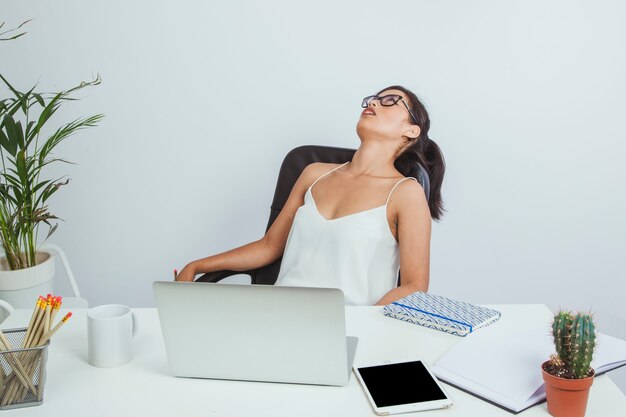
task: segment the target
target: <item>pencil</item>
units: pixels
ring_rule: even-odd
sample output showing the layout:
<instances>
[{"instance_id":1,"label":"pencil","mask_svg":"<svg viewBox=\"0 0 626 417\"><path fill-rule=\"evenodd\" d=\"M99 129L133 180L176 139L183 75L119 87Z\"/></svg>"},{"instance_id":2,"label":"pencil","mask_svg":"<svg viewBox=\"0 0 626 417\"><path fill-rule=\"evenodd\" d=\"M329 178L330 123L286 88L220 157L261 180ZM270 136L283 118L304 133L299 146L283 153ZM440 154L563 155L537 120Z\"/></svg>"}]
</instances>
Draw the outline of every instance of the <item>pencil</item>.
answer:
<instances>
[{"instance_id":1,"label":"pencil","mask_svg":"<svg viewBox=\"0 0 626 417\"><path fill-rule=\"evenodd\" d=\"M62 296L58 296L54 299L53 304L53 308L51 313L50 322L48 329L48 332L53 322L55 317L59 310L62 303Z\"/></svg>"},{"instance_id":2,"label":"pencil","mask_svg":"<svg viewBox=\"0 0 626 417\"><path fill-rule=\"evenodd\" d=\"M28 338L24 340L23 347L31 347L32 340L33 340L40 327L42 319L44 315L45 307L45 298L41 297L42 299L40 304L39 302L39 310L34 322Z\"/></svg>"},{"instance_id":3,"label":"pencil","mask_svg":"<svg viewBox=\"0 0 626 417\"><path fill-rule=\"evenodd\" d=\"M16 353L4 354L8 362L14 372L6 381L1 401L2 405L23 402L30 390L40 399L43 393L43 384L40 383L38 389L34 386L33 377L42 359L41 350ZM63 322L50 331L50 325L59 309L62 299L49 294L45 297L39 296L21 347L29 348L43 346L58 329ZM0 348L12 349L11 344L0 330Z\"/></svg>"},{"instance_id":4,"label":"pencil","mask_svg":"<svg viewBox=\"0 0 626 417\"><path fill-rule=\"evenodd\" d=\"M38 346L41 346L45 344L61 327L72 315L71 311L70 313L69 311L61 320L51 331L44 335L42 339L39 341Z\"/></svg>"},{"instance_id":5,"label":"pencil","mask_svg":"<svg viewBox=\"0 0 626 417\"><path fill-rule=\"evenodd\" d=\"M33 337L36 328L42 316L42 308L45 304L46 300L43 296L39 296L36 303L32 316L21 346L23 348L27 347ZM2 405L5 405L14 401L15 391L21 389L24 384L23 378L19 378L19 374L14 368L14 373L8 378L2 397ZM7 356L15 361L21 361L28 358L27 352L22 352L18 355L11 354ZM17 384L15 378L19 379L22 385Z\"/></svg>"},{"instance_id":6,"label":"pencil","mask_svg":"<svg viewBox=\"0 0 626 417\"><path fill-rule=\"evenodd\" d=\"M37 314L39 311L39 307L42 301L43 297L39 296L36 303L28 326L27 327L27 331L24 337L22 347L25 347L25 343L27 340L32 330L32 327L35 321Z\"/></svg>"},{"instance_id":7,"label":"pencil","mask_svg":"<svg viewBox=\"0 0 626 417\"><path fill-rule=\"evenodd\" d=\"M44 346L66 321L71 317L72 313L70 312L52 329L46 329L46 322L41 318L39 322L40 325L37 331L34 332L34 336L31 340L28 347L37 347ZM9 403L23 402L28 392L22 387L13 385L9 391L8 398ZM34 373L38 366L41 359L40 352L34 351L32 352L23 352L31 355L31 358L24 358L28 365L27 364L28 373L30 374ZM51 314L49 322L52 323L53 314L55 316L61 306L61 297L52 297L50 305L54 302L54 309ZM38 399L40 399L43 393L43 385L40 383L38 392L36 394Z\"/></svg>"},{"instance_id":8,"label":"pencil","mask_svg":"<svg viewBox=\"0 0 626 417\"><path fill-rule=\"evenodd\" d=\"M43 331L44 333L48 331L50 326L50 314L52 306L52 295L48 293L46 300L46 306L44 320L44 329Z\"/></svg>"},{"instance_id":9,"label":"pencil","mask_svg":"<svg viewBox=\"0 0 626 417\"><path fill-rule=\"evenodd\" d=\"M23 364L25 363L27 381L34 386L33 377L34 379L35 372L42 358L41 354L41 350L31 350L26 352L21 352L18 360ZM3 401L3 405L23 402L30 388L23 385L17 384L17 380L13 379L5 392ZM39 381L37 393L33 392L40 400L43 384Z\"/></svg>"},{"instance_id":10,"label":"pencil","mask_svg":"<svg viewBox=\"0 0 626 417\"><path fill-rule=\"evenodd\" d=\"M29 376L19 359L12 354L7 354L9 362L13 369L15 374L22 383L34 393L32 394L37 394L36 389L32 383ZM13 348L8 340L2 331L0 329L0 341L3 349L12 350Z\"/></svg>"},{"instance_id":11,"label":"pencil","mask_svg":"<svg viewBox=\"0 0 626 417\"><path fill-rule=\"evenodd\" d=\"M56 297L50 297L50 304L48 304L48 299L44 299L42 303L45 307L44 314L40 313L38 319L35 320L35 327L26 346L28 348L43 346L49 340L53 333L47 327L46 320L51 323L50 316L48 309L52 304L52 300ZM27 369L29 374L33 374L41 359L40 351L31 351L29 352L23 352L20 356L20 360L27 364ZM9 404L23 401L27 394L26 390L18 385L13 384L8 391L7 398ZM43 392L39 390L38 392L34 392L38 399Z\"/></svg>"}]
</instances>

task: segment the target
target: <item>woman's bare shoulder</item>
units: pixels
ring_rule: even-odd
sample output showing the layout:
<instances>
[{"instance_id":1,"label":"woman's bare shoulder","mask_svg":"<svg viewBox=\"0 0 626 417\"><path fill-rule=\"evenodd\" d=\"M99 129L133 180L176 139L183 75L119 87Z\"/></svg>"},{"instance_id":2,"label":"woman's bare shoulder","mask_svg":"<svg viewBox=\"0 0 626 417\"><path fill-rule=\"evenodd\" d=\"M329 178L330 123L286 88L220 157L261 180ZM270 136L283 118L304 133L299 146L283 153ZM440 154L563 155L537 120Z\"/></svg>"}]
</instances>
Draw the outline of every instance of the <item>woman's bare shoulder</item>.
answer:
<instances>
[{"instance_id":1,"label":"woman's bare shoulder","mask_svg":"<svg viewBox=\"0 0 626 417\"><path fill-rule=\"evenodd\" d=\"M422 185L417 180L411 179L400 182L391 196L390 203L399 208L404 208L410 211L417 207L422 208L427 208L428 205Z\"/></svg>"},{"instance_id":2,"label":"woman's bare shoulder","mask_svg":"<svg viewBox=\"0 0 626 417\"><path fill-rule=\"evenodd\" d=\"M301 174L301 178L307 183L311 183L324 174L342 164L328 163L319 162L315 162L306 166Z\"/></svg>"}]
</instances>

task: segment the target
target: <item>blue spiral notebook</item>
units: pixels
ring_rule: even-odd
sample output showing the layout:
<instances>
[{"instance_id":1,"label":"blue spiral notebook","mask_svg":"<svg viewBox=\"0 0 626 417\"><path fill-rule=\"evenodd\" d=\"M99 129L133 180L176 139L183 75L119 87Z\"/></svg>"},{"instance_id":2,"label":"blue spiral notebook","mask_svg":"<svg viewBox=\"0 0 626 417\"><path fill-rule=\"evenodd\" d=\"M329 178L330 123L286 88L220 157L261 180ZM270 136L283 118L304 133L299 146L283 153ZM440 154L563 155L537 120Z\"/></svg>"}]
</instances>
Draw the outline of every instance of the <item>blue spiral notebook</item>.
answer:
<instances>
[{"instance_id":1,"label":"blue spiral notebook","mask_svg":"<svg viewBox=\"0 0 626 417\"><path fill-rule=\"evenodd\" d=\"M501 313L495 310L448 298L424 292L416 292L383 307L383 315L453 334L459 336L464 336L482 327L488 326L496 321L501 317Z\"/></svg>"}]
</instances>

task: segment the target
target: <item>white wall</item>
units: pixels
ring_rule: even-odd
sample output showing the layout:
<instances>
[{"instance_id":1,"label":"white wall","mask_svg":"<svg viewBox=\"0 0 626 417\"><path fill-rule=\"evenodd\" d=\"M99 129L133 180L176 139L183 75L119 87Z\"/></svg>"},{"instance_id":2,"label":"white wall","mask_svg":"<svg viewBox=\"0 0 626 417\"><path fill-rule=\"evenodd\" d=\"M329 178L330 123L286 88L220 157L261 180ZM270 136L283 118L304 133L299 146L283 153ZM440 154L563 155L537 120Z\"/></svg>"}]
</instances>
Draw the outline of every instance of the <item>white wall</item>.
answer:
<instances>
[{"instance_id":1,"label":"white wall","mask_svg":"<svg viewBox=\"0 0 626 417\"><path fill-rule=\"evenodd\" d=\"M65 220L52 240L66 249L81 289L92 305L117 301L135 306L153 306L151 282L171 278L172 269L198 257L229 249L262 236L279 165L286 151L303 143L358 147L355 129L361 98L393 83L405 84L423 98L432 116L432 136L440 144L448 164L443 193L448 211L442 222L433 226L431 291L479 303L544 303L551 307L593 309L601 331L626 339L625 184L626 135L624 131L626 84L626 3L619 1L373 1L160 1L0 0L0 20L12 26L32 17L26 38L0 44L0 72L22 90L38 81L40 90L63 90L100 72L104 83L80 94L82 101L67 105L57 121L100 112L107 115L100 127L83 132L63 145L58 154L79 164L59 167L51 174L68 174L73 180L52 202L53 211ZM626 392L626 369L612 373Z\"/></svg>"}]
</instances>

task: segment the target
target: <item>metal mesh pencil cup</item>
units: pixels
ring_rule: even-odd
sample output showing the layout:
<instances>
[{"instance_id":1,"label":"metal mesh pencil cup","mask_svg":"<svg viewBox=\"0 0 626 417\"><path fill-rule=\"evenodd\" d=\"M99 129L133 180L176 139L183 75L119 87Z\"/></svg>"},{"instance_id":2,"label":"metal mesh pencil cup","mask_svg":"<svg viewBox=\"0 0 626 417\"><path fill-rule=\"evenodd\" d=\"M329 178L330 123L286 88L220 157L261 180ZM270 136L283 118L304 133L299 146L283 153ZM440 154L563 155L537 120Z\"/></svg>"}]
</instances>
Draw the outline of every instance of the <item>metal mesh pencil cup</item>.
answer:
<instances>
[{"instance_id":1,"label":"metal mesh pencil cup","mask_svg":"<svg viewBox=\"0 0 626 417\"><path fill-rule=\"evenodd\" d=\"M0 350L0 410L4 410L41 405L43 401L43 397L46 374L46 365L49 342L42 346L30 348L21 348L27 328L20 328L2 331L13 349L7 350Z\"/></svg>"}]
</instances>

